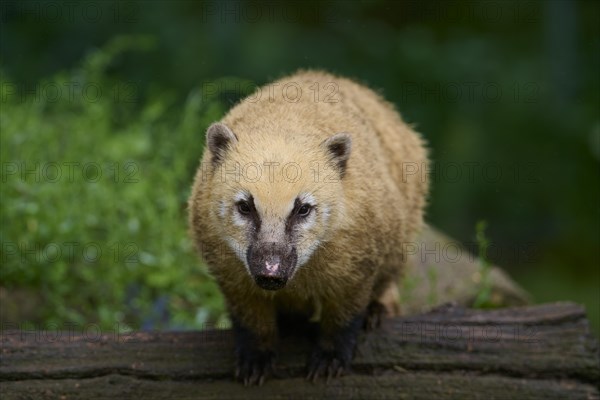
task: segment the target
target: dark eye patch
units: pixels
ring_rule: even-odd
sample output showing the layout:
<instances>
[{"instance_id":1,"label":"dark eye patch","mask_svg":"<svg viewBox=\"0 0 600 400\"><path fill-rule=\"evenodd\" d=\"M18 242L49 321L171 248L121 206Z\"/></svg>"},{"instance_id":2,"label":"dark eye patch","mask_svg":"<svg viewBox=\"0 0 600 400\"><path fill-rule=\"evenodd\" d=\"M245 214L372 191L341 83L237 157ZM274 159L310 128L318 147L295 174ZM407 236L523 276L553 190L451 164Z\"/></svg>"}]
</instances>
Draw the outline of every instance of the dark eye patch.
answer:
<instances>
[{"instance_id":1,"label":"dark eye patch","mask_svg":"<svg viewBox=\"0 0 600 400\"><path fill-rule=\"evenodd\" d=\"M255 207L253 196L250 195L247 200L241 200L236 203L237 209L240 214L251 219L255 227L255 230L258 231L261 225L261 220Z\"/></svg>"},{"instance_id":2,"label":"dark eye patch","mask_svg":"<svg viewBox=\"0 0 600 400\"><path fill-rule=\"evenodd\" d=\"M296 197L294 204L294 206L287 219L286 224L286 232L291 233L295 225L304 218L306 218L311 212L316 207L308 203L302 203L300 199Z\"/></svg>"}]
</instances>

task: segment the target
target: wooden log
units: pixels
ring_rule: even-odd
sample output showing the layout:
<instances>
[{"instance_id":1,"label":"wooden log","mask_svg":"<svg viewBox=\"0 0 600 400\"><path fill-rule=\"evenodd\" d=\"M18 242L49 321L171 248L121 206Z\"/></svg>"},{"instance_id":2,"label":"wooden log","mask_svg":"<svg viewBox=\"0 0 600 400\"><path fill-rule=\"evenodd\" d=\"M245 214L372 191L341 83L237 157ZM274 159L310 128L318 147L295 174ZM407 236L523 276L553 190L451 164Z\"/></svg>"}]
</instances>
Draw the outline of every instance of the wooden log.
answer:
<instances>
[{"instance_id":1,"label":"wooden log","mask_svg":"<svg viewBox=\"0 0 600 400\"><path fill-rule=\"evenodd\" d=\"M232 379L233 360L231 331L209 330L195 332L140 332L125 334L98 331L91 327L65 332L25 332L9 329L2 332L0 358L0 391L3 399L93 399L97 398L190 399L267 399L309 398L322 399L598 399L600 372L597 340L591 335L583 307L570 303L554 303L542 305L486 311L466 309L458 306L446 306L425 314L385 320L381 329L361 337L352 372L330 382L308 383L303 379L307 345L302 338L289 337L282 340L277 366L278 376L267 381L263 387L244 387Z\"/></svg>"}]
</instances>

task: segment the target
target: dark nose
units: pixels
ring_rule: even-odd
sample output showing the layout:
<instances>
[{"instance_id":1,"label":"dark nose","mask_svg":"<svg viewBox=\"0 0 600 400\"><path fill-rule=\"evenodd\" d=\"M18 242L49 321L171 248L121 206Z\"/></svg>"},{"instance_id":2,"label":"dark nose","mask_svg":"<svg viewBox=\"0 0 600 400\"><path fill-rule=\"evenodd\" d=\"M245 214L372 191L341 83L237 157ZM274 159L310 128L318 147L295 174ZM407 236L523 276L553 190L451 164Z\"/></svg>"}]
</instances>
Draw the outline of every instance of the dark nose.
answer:
<instances>
[{"instance_id":1,"label":"dark nose","mask_svg":"<svg viewBox=\"0 0 600 400\"><path fill-rule=\"evenodd\" d=\"M268 290L277 290L283 288L287 283L290 273L295 266L295 252L289 250L283 243L257 243L248 249L247 258L251 273L257 285L263 289Z\"/></svg>"},{"instance_id":2,"label":"dark nose","mask_svg":"<svg viewBox=\"0 0 600 400\"><path fill-rule=\"evenodd\" d=\"M263 289L268 290L277 290L282 288L286 285L287 279L283 277L277 277L265 275L256 275L254 279L257 285Z\"/></svg>"},{"instance_id":3,"label":"dark nose","mask_svg":"<svg viewBox=\"0 0 600 400\"><path fill-rule=\"evenodd\" d=\"M256 274L255 279L256 283L262 288L268 290L276 290L281 288L285 285L286 281L282 272L281 259L278 255L272 255L264 260L264 265L260 268L260 272Z\"/></svg>"}]
</instances>

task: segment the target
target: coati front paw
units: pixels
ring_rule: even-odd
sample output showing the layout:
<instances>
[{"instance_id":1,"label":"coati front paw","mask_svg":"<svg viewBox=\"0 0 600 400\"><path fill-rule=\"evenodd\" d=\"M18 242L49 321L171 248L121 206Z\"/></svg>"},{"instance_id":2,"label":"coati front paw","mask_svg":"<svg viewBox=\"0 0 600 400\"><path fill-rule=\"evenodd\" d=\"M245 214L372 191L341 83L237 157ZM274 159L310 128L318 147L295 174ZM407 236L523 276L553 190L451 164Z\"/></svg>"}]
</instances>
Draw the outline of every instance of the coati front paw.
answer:
<instances>
[{"instance_id":1,"label":"coati front paw","mask_svg":"<svg viewBox=\"0 0 600 400\"><path fill-rule=\"evenodd\" d=\"M310 356L307 367L308 371L306 378L308 380L314 382L321 376L325 377L327 382L329 382L331 378L340 376L349 369L350 363L352 356L352 351L336 349L332 350L325 350L318 346L315 347Z\"/></svg>"},{"instance_id":2,"label":"coati front paw","mask_svg":"<svg viewBox=\"0 0 600 400\"><path fill-rule=\"evenodd\" d=\"M320 338L318 338L310 355L308 363L308 371L307 380L316 381L319 376L325 376L328 383L332 377L338 377L343 373L349 370L350 364L353 357L357 342L358 334L364 321L364 312L353 317L348 323L343 326L338 328L334 333L325 334L321 332Z\"/></svg>"},{"instance_id":3,"label":"coati front paw","mask_svg":"<svg viewBox=\"0 0 600 400\"><path fill-rule=\"evenodd\" d=\"M273 375L274 365L274 352L270 351L263 351L245 348L238 350L235 374L236 380L243 382L245 386L256 384L261 387L267 377Z\"/></svg>"}]
</instances>

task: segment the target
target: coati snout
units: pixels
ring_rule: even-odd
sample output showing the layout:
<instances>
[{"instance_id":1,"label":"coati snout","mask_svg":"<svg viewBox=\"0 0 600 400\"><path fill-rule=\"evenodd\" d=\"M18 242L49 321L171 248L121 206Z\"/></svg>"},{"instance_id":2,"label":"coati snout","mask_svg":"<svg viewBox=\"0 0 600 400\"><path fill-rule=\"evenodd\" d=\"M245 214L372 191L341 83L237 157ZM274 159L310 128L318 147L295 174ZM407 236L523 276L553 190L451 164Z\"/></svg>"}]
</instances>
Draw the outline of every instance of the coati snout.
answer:
<instances>
[{"instance_id":1,"label":"coati snout","mask_svg":"<svg viewBox=\"0 0 600 400\"><path fill-rule=\"evenodd\" d=\"M277 290L283 288L287 283L288 279L292 276L297 264L297 253L296 248L285 243L269 242L260 242L255 244L250 245L247 252L247 262L252 276L259 287L266 290Z\"/></svg>"}]
</instances>

